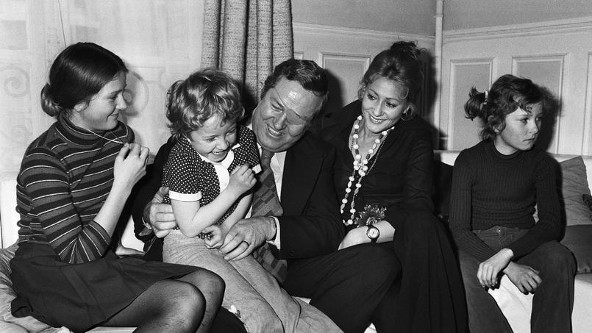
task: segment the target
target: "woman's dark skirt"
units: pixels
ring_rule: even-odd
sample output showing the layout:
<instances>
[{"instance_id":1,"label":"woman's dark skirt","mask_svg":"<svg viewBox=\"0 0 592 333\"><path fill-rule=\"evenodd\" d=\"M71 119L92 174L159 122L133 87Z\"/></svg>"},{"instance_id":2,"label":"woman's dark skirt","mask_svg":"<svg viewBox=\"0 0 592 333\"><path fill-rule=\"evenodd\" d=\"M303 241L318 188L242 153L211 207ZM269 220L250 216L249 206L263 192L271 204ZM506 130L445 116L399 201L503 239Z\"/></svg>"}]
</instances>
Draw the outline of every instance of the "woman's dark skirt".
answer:
<instances>
[{"instance_id":1,"label":"woman's dark skirt","mask_svg":"<svg viewBox=\"0 0 592 333\"><path fill-rule=\"evenodd\" d=\"M20 245L10 265L12 270L11 279L17 296L11 304L13 315L17 317L31 316L54 327L65 326L74 331L85 331L102 323L123 309L154 283L162 280L181 277L198 269L197 267L156 262L151 262L132 257L120 258L110 251L102 258L91 262L79 264L70 264L62 262L49 245L24 243Z\"/></svg>"}]
</instances>

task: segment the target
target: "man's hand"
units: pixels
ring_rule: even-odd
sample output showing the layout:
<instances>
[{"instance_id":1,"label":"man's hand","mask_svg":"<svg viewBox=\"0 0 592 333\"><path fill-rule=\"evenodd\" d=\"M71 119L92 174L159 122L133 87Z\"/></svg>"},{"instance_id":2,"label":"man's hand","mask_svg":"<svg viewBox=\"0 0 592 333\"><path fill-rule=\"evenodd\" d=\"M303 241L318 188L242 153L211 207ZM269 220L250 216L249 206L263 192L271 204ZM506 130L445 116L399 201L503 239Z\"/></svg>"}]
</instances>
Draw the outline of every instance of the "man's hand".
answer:
<instances>
[{"instance_id":1,"label":"man's hand","mask_svg":"<svg viewBox=\"0 0 592 333\"><path fill-rule=\"evenodd\" d=\"M171 205L162 203L166 194L168 194L168 187L161 187L150 202L147 205L144 210L143 218L145 223L149 223L154 232L155 236L159 238L162 238L169 234L171 230L177 226Z\"/></svg>"},{"instance_id":2,"label":"man's hand","mask_svg":"<svg viewBox=\"0 0 592 333\"><path fill-rule=\"evenodd\" d=\"M212 225L203 229L201 232L205 234L209 234L211 238L207 238L205 239L205 243L207 248L212 249L219 248L223 243L223 238L224 232L221 226L217 225Z\"/></svg>"},{"instance_id":3,"label":"man's hand","mask_svg":"<svg viewBox=\"0 0 592 333\"><path fill-rule=\"evenodd\" d=\"M498 274L507 267L511 260L513 256L513 251L507 248L504 248L490 258L480 264L478 269L477 276L482 286L492 288L496 286L498 282Z\"/></svg>"},{"instance_id":4,"label":"man's hand","mask_svg":"<svg viewBox=\"0 0 592 333\"><path fill-rule=\"evenodd\" d=\"M504 271L510 280L523 294L534 293L536 289L542 281L537 271L531 267L526 265L523 265L511 262L508 266Z\"/></svg>"},{"instance_id":5,"label":"man's hand","mask_svg":"<svg viewBox=\"0 0 592 333\"><path fill-rule=\"evenodd\" d=\"M261 245L266 241L275 238L276 230L275 220L271 217L251 217L251 218L239 220L237 223L232 226L226 235L224 242L220 250L225 256L225 260L238 260L250 255L253 250Z\"/></svg>"}]
</instances>

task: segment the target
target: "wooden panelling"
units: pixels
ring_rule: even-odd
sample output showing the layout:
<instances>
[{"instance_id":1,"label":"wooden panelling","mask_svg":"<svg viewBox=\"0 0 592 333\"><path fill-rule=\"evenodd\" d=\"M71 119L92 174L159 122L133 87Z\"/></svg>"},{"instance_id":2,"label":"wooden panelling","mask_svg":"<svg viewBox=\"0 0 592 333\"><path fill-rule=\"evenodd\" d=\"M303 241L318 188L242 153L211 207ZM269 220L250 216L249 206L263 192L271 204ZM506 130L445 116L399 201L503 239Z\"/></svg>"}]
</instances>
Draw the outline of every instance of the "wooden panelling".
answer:
<instances>
[{"instance_id":1,"label":"wooden panelling","mask_svg":"<svg viewBox=\"0 0 592 333\"><path fill-rule=\"evenodd\" d=\"M371 60L369 56L342 55L338 54L322 54L322 61L321 66L329 71L330 76L329 83L330 95L328 109L333 110L354 101L358 96L359 83L363 75L367 69Z\"/></svg>"},{"instance_id":2,"label":"wooden panelling","mask_svg":"<svg viewBox=\"0 0 592 333\"><path fill-rule=\"evenodd\" d=\"M563 83L564 55L558 55L556 56L541 56L517 57L513 59L512 72L515 75L528 78L547 89L557 100L557 107L551 110L555 115L552 114L544 118L537 144L546 148L548 151L558 153L558 140L562 127L562 120L571 118L561 116L561 97L563 94Z\"/></svg>"},{"instance_id":3,"label":"wooden panelling","mask_svg":"<svg viewBox=\"0 0 592 333\"><path fill-rule=\"evenodd\" d=\"M592 52L588 52L587 63L587 81L586 86L584 114L584 140L582 140L582 153L588 155L592 155L592 135L591 131L592 123Z\"/></svg>"},{"instance_id":4,"label":"wooden panelling","mask_svg":"<svg viewBox=\"0 0 592 333\"><path fill-rule=\"evenodd\" d=\"M478 119L472 120L465 118L464 105L468 99L469 92L472 87L476 87L479 92L489 88L491 81L491 76L493 65L493 59L466 59L464 60L455 60L451 61L451 68L449 96L449 108L450 112L448 128L448 138L447 149L454 150L460 150L475 145L479 140L480 123Z\"/></svg>"},{"instance_id":5,"label":"wooden panelling","mask_svg":"<svg viewBox=\"0 0 592 333\"><path fill-rule=\"evenodd\" d=\"M442 56L442 98L439 123L443 142L442 149L458 149L471 145L478 137L467 137L466 127L457 125L462 112L459 102L455 99L468 93L465 86L459 83L459 75L463 75L475 85L482 84L479 78L485 70L478 66L465 66L474 59L493 59L490 84L503 74L511 73L530 78L536 83L548 88L559 103L561 113L556 119L548 118L543 120L543 127L538 144L545 145L549 152L563 154L592 154L591 114L592 100L591 92L592 86L592 18L585 20L570 20L484 29L445 32ZM477 77L465 72L475 70ZM464 68L460 73L459 64Z\"/></svg>"}]
</instances>

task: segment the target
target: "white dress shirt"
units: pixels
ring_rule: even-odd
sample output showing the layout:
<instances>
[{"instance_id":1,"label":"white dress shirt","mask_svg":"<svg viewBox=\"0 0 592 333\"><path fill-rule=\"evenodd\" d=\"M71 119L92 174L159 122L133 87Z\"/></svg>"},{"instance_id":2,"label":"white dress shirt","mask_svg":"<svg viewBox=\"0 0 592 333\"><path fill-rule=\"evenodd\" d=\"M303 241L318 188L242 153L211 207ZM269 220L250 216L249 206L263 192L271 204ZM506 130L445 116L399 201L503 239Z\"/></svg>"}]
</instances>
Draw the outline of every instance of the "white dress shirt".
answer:
<instances>
[{"instance_id":1,"label":"white dress shirt","mask_svg":"<svg viewBox=\"0 0 592 333\"><path fill-rule=\"evenodd\" d=\"M278 198L282 199L281 198L282 180L286 154L286 151L275 153L274 154L271 159L270 163L270 167L272 171L277 191ZM279 250L281 242L280 241L280 227L279 220L274 216L269 216L274 219L276 226L276 235L274 240L267 242L273 245ZM251 208L245 217L247 218L251 216ZM261 152L261 145L257 144L260 154Z\"/></svg>"}]
</instances>

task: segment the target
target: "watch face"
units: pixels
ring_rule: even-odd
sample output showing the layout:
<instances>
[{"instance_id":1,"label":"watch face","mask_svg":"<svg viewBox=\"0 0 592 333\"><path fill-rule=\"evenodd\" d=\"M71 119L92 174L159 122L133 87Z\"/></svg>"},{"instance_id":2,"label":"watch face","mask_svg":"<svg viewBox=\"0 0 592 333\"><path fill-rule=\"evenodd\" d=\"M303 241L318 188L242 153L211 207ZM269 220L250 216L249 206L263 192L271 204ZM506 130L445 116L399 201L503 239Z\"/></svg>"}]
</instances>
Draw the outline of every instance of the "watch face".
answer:
<instances>
[{"instance_id":1,"label":"watch face","mask_svg":"<svg viewBox=\"0 0 592 333\"><path fill-rule=\"evenodd\" d=\"M375 239L379 237L379 230L377 228L373 227L372 227L367 230L367 236L372 239Z\"/></svg>"}]
</instances>

